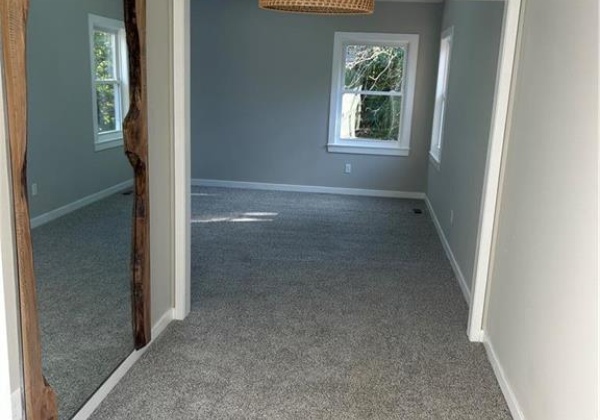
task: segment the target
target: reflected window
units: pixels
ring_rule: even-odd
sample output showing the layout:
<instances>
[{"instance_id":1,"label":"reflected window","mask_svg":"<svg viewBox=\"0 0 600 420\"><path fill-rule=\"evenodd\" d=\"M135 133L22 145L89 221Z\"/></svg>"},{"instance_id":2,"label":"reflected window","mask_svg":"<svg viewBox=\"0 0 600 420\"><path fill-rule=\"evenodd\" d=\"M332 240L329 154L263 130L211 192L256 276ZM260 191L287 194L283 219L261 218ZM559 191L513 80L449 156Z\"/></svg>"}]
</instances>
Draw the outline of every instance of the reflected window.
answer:
<instances>
[{"instance_id":1,"label":"reflected window","mask_svg":"<svg viewBox=\"0 0 600 420\"><path fill-rule=\"evenodd\" d=\"M92 75L92 89L94 116L94 139L96 151L123 145L123 120L128 107L128 85L127 54L124 24L120 21L90 14L89 21L90 52Z\"/></svg>"},{"instance_id":2,"label":"reflected window","mask_svg":"<svg viewBox=\"0 0 600 420\"><path fill-rule=\"evenodd\" d=\"M336 33L335 38L328 150L332 152L408 156L410 147L410 135L418 50L418 35L351 33Z\"/></svg>"},{"instance_id":3,"label":"reflected window","mask_svg":"<svg viewBox=\"0 0 600 420\"><path fill-rule=\"evenodd\" d=\"M441 41L436 92L436 100L434 114L431 144L430 149L430 157L432 162L438 169L441 163L443 140L445 117L448 95L448 80L452 45L453 33L453 28L450 28L443 32Z\"/></svg>"}]
</instances>

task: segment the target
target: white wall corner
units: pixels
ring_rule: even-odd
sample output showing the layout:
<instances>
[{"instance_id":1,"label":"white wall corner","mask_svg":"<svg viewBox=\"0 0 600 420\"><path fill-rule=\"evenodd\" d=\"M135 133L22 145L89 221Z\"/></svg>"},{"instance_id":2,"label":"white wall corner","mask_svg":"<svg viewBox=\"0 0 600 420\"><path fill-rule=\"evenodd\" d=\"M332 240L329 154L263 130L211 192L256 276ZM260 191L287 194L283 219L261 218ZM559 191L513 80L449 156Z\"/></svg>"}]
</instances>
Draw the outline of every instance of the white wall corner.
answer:
<instances>
[{"instance_id":1,"label":"white wall corner","mask_svg":"<svg viewBox=\"0 0 600 420\"><path fill-rule=\"evenodd\" d=\"M480 215L474 271L472 286L472 300L469 318L468 334L471 340L475 341L483 327L487 288L489 279L494 241L494 230L499 199L505 140L509 118L509 110L511 106L511 90L515 82L513 75L518 64L518 53L519 35L522 22L522 0L506 0L499 58L493 111L484 179L483 194L480 206Z\"/></svg>"},{"instance_id":2,"label":"white wall corner","mask_svg":"<svg viewBox=\"0 0 600 420\"><path fill-rule=\"evenodd\" d=\"M191 27L190 20L190 0L174 0L172 4L173 81L173 159L172 163L174 200L173 210L174 216L174 247L173 253L174 269L174 293L175 319L182 320L186 318L191 309L191 232L189 227L191 222L191 118L190 85L191 75L190 52Z\"/></svg>"},{"instance_id":3,"label":"white wall corner","mask_svg":"<svg viewBox=\"0 0 600 420\"><path fill-rule=\"evenodd\" d=\"M165 312L153 326L151 331L152 337L152 341L146 348L148 348L152 342L161 335L172 321L175 319L174 309L172 308Z\"/></svg>"},{"instance_id":4,"label":"white wall corner","mask_svg":"<svg viewBox=\"0 0 600 420\"><path fill-rule=\"evenodd\" d=\"M489 337L484 332L482 340L484 346L489 360L506 401L511 414L514 420L525 420L526 418L520 404L503 368L492 343Z\"/></svg>"},{"instance_id":5,"label":"white wall corner","mask_svg":"<svg viewBox=\"0 0 600 420\"><path fill-rule=\"evenodd\" d=\"M459 264L456 259L449 243L444 233L438 218L428 197L424 198L432 220L436 229L453 270L464 297L469 307L471 303L471 292Z\"/></svg>"}]
</instances>

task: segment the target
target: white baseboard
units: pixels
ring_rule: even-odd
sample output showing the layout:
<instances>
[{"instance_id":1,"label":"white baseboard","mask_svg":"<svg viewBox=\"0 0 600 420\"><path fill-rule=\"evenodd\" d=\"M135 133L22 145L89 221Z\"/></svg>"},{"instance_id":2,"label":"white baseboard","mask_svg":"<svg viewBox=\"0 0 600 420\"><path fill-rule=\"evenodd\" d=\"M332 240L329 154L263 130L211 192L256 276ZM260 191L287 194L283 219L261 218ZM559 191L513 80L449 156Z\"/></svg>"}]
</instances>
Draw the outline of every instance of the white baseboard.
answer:
<instances>
[{"instance_id":1,"label":"white baseboard","mask_svg":"<svg viewBox=\"0 0 600 420\"><path fill-rule=\"evenodd\" d=\"M174 318L174 308L170 308L172 309L167 310L155 324L152 328L151 332L152 336L152 342L161 335ZM149 347L147 345L146 349Z\"/></svg>"},{"instance_id":2,"label":"white baseboard","mask_svg":"<svg viewBox=\"0 0 600 420\"><path fill-rule=\"evenodd\" d=\"M12 416L13 420L23 420L24 418L21 389L19 388L13 392L11 397L12 401Z\"/></svg>"},{"instance_id":3,"label":"white baseboard","mask_svg":"<svg viewBox=\"0 0 600 420\"><path fill-rule=\"evenodd\" d=\"M80 199L31 219L31 229L35 228L66 215L77 210L108 197L114 194L125 190L133 186L133 180L128 180L93 194Z\"/></svg>"},{"instance_id":4,"label":"white baseboard","mask_svg":"<svg viewBox=\"0 0 600 420\"><path fill-rule=\"evenodd\" d=\"M192 186L235 188L275 191L302 192L360 196L396 198L413 199L425 199L425 193L421 192L408 192L388 190L380 190L366 189L314 186L282 184L250 182L202 179L192 179Z\"/></svg>"},{"instance_id":5,"label":"white baseboard","mask_svg":"<svg viewBox=\"0 0 600 420\"><path fill-rule=\"evenodd\" d=\"M508 380L502 367L492 344L488 336L484 332L483 337L483 343L487 353L489 360L508 406L514 420L526 420L517 398Z\"/></svg>"},{"instance_id":6,"label":"white baseboard","mask_svg":"<svg viewBox=\"0 0 600 420\"><path fill-rule=\"evenodd\" d=\"M443 246L444 249L450 262L464 297L470 307L471 301L471 293L461 269L454 255L435 212L431 203L427 197L425 197L425 201L430 214Z\"/></svg>"},{"instance_id":7,"label":"white baseboard","mask_svg":"<svg viewBox=\"0 0 600 420\"><path fill-rule=\"evenodd\" d=\"M142 356L167 327L174 318L174 309L168 309L161 317L152 328L152 340L147 346L140 350L133 352L113 373L100 387L86 403L77 413L72 420L87 420L95 410L112 390L131 368Z\"/></svg>"}]
</instances>

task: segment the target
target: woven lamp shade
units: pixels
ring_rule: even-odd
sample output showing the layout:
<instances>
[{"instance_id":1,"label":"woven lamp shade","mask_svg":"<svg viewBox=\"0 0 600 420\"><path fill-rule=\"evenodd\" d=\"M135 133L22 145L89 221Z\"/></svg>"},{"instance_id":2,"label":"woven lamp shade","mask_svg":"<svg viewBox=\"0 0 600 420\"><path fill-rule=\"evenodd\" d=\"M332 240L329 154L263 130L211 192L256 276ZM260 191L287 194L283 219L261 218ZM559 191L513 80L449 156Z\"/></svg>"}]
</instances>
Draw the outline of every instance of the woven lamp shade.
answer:
<instances>
[{"instance_id":1,"label":"woven lamp shade","mask_svg":"<svg viewBox=\"0 0 600 420\"><path fill-rule=\"evenodd\" d=\"M259 0L259 8L284 12L315 14L369 14L373 13L375 0Z\"/></svg>"}]
</instances>

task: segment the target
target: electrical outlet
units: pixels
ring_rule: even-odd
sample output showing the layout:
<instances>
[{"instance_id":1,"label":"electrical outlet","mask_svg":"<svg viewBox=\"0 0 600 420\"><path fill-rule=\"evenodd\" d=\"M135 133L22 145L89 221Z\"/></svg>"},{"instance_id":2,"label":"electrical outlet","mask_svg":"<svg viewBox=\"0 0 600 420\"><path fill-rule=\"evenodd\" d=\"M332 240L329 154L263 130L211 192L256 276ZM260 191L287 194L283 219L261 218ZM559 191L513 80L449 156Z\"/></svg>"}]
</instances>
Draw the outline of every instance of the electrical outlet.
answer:
<instances>
[{"instance_id":1,"label":"electrical outlet","mask_svg":"<svg viewBox=\"0 0 600 420\"><path fill-rule=\"evenodd\" d=\"M37 183L33 183L31 186L31 195L33 196L37 196L38 192L38 187Z\"/></svg>"},{"instance_id":2,"label":"electrical outlet","mask_svg":"<svg viewBox=\"0 0 600 420\"><path fill-rule=\"evenodd\" d=\"M452 209L450 212L450 224L453 225L454 217L454 212Z\"/></svg>"},{"instance_id":3,"label":"electrical outlet","mask_svg":"<svg viewBox=\"0 0 600 420\"><path fill-rule=\"evenodd\" d=\"M345 166L345 174L350 174L352 171L352 165L350 163L346 163Z\"/></svg>"}]
</instances>

